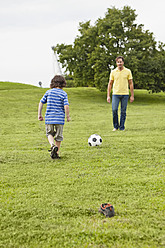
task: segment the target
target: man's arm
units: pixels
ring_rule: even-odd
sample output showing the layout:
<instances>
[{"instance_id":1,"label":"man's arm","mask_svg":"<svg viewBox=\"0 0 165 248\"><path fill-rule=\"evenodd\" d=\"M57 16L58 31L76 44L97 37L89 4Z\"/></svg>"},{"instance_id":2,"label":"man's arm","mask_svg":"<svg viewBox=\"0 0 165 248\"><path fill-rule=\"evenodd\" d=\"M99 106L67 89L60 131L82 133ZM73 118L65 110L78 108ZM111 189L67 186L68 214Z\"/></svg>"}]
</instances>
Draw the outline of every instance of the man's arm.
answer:
<instances>
[{"instance_id":1,"label":"man's arm","mask_svg":"<svg viewBox=\"0 0 165 248\"><path fill-rule=\"evenodd\" d=\"M107 102L110 103L110 95L112 87L114 80L109 80L107 92Z\"/></svg>"},{"instance_id":2,"label":"man's arm","mask_svg":"<svg viewBox=\"0 0 165 248\"><path fill-rule=\"evenodd\" d=\"M43 121L42 113L43 103L41 102L39 103L38 112L38 120Z\"/></svg>"},{"instance_id":3,"label":"man's arm","mask_svg":"<svg viewBox=\"0 0 165 248\"><path fill-rule=\"evenodd\" d=\"M133 102L134 100L134 91L133 80L131 79L129 80L128 81L129 85L131 94L130 98L130 102Z\"/></svg>"},{"instance_id":4,"label":"man's arm","mask_svg":"<svg viewBox=\"0 0 165 248\"><path fill-rule=\"evenodd\" d=\"M65 109L65 113L67 118L67 122L69 122L71 119L69 115L69 105L65 105L64 107Z\"/></svg>"}]
</instances>

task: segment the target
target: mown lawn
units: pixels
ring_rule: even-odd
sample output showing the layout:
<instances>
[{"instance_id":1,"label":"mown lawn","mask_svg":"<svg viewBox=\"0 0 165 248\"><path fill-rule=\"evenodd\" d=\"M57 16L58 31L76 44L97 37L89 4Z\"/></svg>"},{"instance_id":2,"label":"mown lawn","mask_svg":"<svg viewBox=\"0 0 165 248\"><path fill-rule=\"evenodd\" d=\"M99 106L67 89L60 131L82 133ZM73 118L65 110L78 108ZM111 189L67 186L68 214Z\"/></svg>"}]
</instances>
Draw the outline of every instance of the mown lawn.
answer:
<instances>
[{"instance_id":1,"label":"mown lawn","mask_svg":"<svg viewBox=\"0 0 165 248\"><path fill-rule=\"evenodd\" d=\"M0 145L0 247L8 248L43 247L128 247L165 247L165 182L164 178L165 152L165 93L151 94L142 90L135 90L135 102L128 105L126 128L125 132L112 132L112 121L111 104L106 103L106 93L102 93L93 88L70 88L64 89L69 95L71 122L64 124L64 140L61 147L61 160L51 160L48 150L49 146L45 133L44 123L37 120L38 103L46 89L39 88L27 85L1 82L0 87L1 118L0 133L1 140ZM99 205L105 202L109 202L114 206L116 215L112 218L106 218L98 213ZM89 136L94 133L99 134L103 140L101 147L89 147L87 141Z\"/></svg>"}]
</instances>

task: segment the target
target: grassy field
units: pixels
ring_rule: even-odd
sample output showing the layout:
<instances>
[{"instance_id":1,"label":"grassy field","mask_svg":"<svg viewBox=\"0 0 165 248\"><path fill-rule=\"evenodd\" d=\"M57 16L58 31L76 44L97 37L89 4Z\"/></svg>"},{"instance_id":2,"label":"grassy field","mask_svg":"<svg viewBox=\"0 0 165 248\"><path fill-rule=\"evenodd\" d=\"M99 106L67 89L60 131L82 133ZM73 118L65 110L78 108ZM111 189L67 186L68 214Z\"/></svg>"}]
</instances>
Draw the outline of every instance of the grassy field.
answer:
<instances>
[{"instance_id":1,"label":"grassy field","mask_svg":"<svg viewBox=\"0 0 165 248\"><path fill-rule=\"evenodd\" d=\"M1 118L0 133L1 140L0 147L0 248L28 247L32 248L65 247L119 247L156 247L165 247L165 182L164 178L165 152L165 93L151 94L142 90L135 90L135 102L128 105L126 127L126 132L112 132L112 119L111 104L106 103L106 93L102 93L93 88L80 88L64 89L69 95L71 122L64 124L64 140L61 147L61 160L51 160L48 150L49 146L45 133L44 123L37 120L37 114L38 104L46 89L39 88L27 85L1 82L0 87ZM105 202L110 202L114 207L116 215L112 218L106 218L98 213L99 205ZM89 147L87 141L89 136L94 133L99 134L103 140L101 147ZM45 112L46 106L44 106L43 113Z\"/></svg>"}]
</instances>

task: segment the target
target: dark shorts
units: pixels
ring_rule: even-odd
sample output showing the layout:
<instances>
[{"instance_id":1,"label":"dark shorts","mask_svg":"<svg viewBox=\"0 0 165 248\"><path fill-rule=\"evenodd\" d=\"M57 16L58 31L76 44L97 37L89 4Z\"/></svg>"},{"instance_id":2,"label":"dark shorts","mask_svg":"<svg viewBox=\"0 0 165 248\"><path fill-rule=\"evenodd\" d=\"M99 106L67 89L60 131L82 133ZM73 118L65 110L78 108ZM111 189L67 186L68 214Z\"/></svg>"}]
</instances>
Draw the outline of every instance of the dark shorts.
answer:
<instances>
[{"instance_id":1,"label":"dark shorts","mask_svg":"<svg viewBox=\"0 0 165 248\"><path fill-rule=\"evenodd\" d=\"M59 124L46 124L46 136L49 137L47 136L51 135L56 138L54 139L57 141L63 141L63 125Z\"/></svg>"}]
</instances>

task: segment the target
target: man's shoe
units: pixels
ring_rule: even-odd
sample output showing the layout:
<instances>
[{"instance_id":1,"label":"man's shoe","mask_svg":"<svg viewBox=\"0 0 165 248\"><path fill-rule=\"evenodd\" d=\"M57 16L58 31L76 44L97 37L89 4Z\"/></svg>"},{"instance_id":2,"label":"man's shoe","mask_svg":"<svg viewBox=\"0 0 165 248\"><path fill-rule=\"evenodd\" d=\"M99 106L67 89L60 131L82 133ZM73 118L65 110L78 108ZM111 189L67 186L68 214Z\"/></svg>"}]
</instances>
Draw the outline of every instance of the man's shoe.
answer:
<instances>
[{"instance_id":1,"label":"man's shoe","mask_svg":"<svg viewBox=\"0 0 165 248\"><path fill-rule=\"evenodd\" d=\"M54 145L52 145L51 150L50 149L51 153L50 155L52 159L54 159L58 157L59 157L57 153L58 149L58 147Z\"/></svg>"},{"instance_id":2,"label":"man's shoe","mask_svg":"<svg viewBox=\"0 0 165 248\"><path fill-rule=\"evenodd\" d=\"M115 128L111 131L116 131L119 130Z\"/></svg>"}]
</instances>

